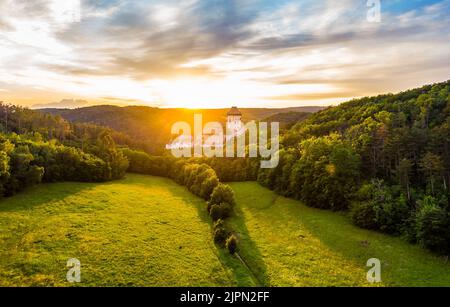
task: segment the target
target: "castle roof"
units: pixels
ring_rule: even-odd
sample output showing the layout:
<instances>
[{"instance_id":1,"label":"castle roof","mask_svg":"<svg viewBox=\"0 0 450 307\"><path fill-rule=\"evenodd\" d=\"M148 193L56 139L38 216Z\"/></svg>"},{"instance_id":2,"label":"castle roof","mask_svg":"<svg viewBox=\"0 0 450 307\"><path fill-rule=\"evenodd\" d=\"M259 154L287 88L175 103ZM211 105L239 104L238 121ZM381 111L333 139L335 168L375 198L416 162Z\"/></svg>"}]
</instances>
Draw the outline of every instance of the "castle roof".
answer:
<instances>
[{"instance_id":1,"label":"castle roof","mask_svg":"<svg viewBox=\"0 0 450 307\"><path fill-rule=\"evenodd\" d=\"M241 112L239 110L236 106L233 106L227 114L227 116L242 116Z\"/></svg>"}]
</instances>

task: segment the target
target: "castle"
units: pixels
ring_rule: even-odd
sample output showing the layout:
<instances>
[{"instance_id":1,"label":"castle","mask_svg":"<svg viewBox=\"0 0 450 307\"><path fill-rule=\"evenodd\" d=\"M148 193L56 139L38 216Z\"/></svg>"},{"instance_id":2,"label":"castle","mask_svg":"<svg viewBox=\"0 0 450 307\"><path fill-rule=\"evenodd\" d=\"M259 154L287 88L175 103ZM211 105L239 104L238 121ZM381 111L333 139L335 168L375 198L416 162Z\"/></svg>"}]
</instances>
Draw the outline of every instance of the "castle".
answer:
<instances>
[{"instance_id":1,"label":"castle","mask_svg":"<svg viewBox=\"0 0 450 307\"><path fill-rule=\"evenodd\" d=\"M229 140L244 133L245 129L241 119L242 119L242 114L236 106L234 106L228 111L227 115L226 128L228 131L224 129L224 143ZM203 144L193 144L193 140L192 136L188 135L179 135L175 141L170 144L165 145L167 150L175 149L192 148L196 145L200 145L203 147L208 146ZM230 134L226 134L229 130Z\"/></svg>"},{"instance_id":2,"label":"castle","mask_svg":"<svg viewBox=\"0 0 450 307\"><path fill-rule=\"evenodd\" d=\"M238 135L241 130L243 126L242 121L241 122L242 115L238 108L234 105L227 114L227 127L231 130L232 130L234 135Z\"/></svg>"}]
</instances>

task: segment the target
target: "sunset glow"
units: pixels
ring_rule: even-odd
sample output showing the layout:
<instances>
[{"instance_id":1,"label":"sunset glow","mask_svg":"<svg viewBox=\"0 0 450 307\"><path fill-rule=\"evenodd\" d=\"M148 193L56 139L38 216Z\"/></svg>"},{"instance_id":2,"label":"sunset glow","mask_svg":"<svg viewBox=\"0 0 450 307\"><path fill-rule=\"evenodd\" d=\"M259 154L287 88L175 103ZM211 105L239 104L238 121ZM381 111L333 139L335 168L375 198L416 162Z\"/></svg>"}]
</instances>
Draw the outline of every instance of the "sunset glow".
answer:
<instances>
[{"instance_id":1,"label":"sunset glow","mask_svg":"<svg viewBox=\"0 0 450 307\"><path fill-rule=\"evenodd\" d=\"M447 79L450 66L449 20L444 16L450 7L450 0L432 1L428 0L416 1L411 6L407 1L383 2L381 23L368 22L366 1L347 0L335 5L334 1L219 1L128 1L102 1L99 5L89 1L70 0L63 6L57 0L27 1L1 0L0 5L0 100L30 106L57 102L63 99L85 99L91 104L139 104L164 107L214 108L235 105L246 107L276 107L310 105L334 105L351 98L401 90L423 84Z\"/></svg>"}]
</instances>

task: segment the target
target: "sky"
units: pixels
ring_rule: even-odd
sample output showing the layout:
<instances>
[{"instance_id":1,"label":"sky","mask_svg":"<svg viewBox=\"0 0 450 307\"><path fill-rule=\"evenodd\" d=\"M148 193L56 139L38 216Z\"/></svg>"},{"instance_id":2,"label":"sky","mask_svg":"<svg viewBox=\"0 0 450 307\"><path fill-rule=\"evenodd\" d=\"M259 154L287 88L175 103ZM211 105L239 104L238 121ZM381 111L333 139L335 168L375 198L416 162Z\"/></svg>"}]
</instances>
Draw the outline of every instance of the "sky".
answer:
<instances>
[{"instance_id":1,"label":"sky","mask_svg":"<svg viewBox=\"0 0 450 307\"><path fill-rule=\"evenodd\" d=\"M377 0L180 0L151 0L145 1L109 0L0 0L0 101L32 107L69 105L73 107L98 104L141 105L160 107L218 108L234 105L241 107L287 107L313 105L335 105L353 98L398 91L450 79L450 0L382 0L379 6Z\"/></svg>"}]
</instances>

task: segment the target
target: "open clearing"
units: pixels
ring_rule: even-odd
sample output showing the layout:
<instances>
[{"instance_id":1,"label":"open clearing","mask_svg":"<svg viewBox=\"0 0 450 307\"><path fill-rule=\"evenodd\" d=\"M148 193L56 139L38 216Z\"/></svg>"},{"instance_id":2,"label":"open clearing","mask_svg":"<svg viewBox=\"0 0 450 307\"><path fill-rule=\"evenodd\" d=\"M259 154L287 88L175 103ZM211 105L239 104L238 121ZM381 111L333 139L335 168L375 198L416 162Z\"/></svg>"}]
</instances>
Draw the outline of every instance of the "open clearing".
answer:
<instances>
[{"instance_id":1,"label":"open clearing","mask_svg":"<svg viewBox=\"0 0 450 307\"><path fill-rule=\"evenodd\" d=\"M212 242L209 218L206 214L204 201L191 194L184 188L167 179L155 177L128 174L126 179L114 182L97 184L89 183L60 183L39 185L17 195L0 201L0 286L66 286L71 285L66 281L67 259L76 258L81 261L81 282L78 286L221 286L248 285L252 283L247 272L236 259L217 249Z\"/></svg>"},{"instance_id":2,"label":"open clearing","mask_svg":"<svg viewBox=\"0 0 450 307\"><path fill-rule=\"evenodd\" d=\"M237 215L230 221L240 238L240 253L262 284L273 286L362 286L371 285L366 280L366 274L369 269L366 265L367 259L378 258L381 262L381 286L450 286L450 263L446 263L444 259L398 238L371 231L364 230L352 225L348 217L341 213L320 210L308 207L297 201L281 197L253 182L231 184L238 202Z\"/></svg>"},{"instance_id":3,"label":"open clearing","mask_svg":"<svg viewBox=\"0 0 450 307\"><path fill-rule=\"evenodd\" d=\"M297 201L281 197L253 182L231 184L236 194L237 202L236 215L229 220L240 239L240 254L251 272L236 258L229 256L226 250L219 249L212 243L210 218L206 214L204 201L168 179L156 177L128 174L126 179L108 183L60 183L39 185L13 197L0 200L0 286L251 286L255 285L276 286L372 286L366 282L366 261L370 258L379 258L382 264L382 286L450 286L450 263L445 263L444 259L394 237L360 229L352 225L346 215L310 208ZM69 284L66 280L66 261L74 257L81 261L81 284Z\"/></svg>"}]
</instances>

